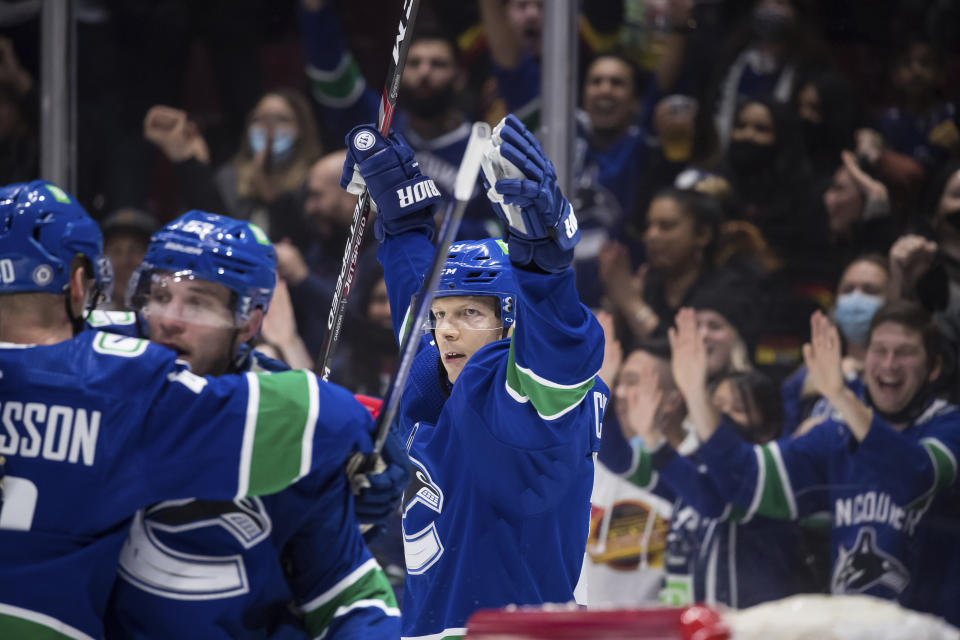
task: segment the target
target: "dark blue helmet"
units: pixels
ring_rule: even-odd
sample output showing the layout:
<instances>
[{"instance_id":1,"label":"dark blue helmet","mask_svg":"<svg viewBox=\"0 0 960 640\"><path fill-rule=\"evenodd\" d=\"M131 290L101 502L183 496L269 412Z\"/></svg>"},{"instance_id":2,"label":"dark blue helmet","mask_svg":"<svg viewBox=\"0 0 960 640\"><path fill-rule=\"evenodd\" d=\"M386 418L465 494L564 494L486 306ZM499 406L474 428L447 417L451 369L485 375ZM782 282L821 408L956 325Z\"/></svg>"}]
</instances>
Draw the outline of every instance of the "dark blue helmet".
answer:
<instances>
[{"instance_id":1,"label":"dark blue helmet","mask_svg":"<svg viewBox=\"0 0 960 640\"><path fill-rule=\"evenodd\" d=\"M489 238L483 240L458 242L450 246L449 254L434 297L462 296L493 296L498 298L500 314L504 327L512 326L515 321L518 302L518 287L513 275L506 242L500 239Z\"/></svg>"},{"instance_id":2,"label":"dark blue helmet","mask_svg":"<svg viewBox=\"0 0 960 640\"><path fill-rule=\"evenodd\" d=\"M265 233L256 224L193 209L166 225L153 235L142 263L131 278L127 293L127 305L138 310L142 307L154 274L158 272L172 273L180 277L195 278L221 284L237 295L236 318L238 324L246 320L253 309L260 308L266 314L276 283L276 251Z\"/></svg>"},{"instance_id":3,"label":"dark blue helmet","mask_svg":"<svg viewBox=\"0 0 960 640\"><path fill-rule=\"evenodd\" d=\"M99 295L108 298L113 286L112 271L109 260L104 256L102 236L97 224L74 198L54 184L41 180L28 183L21 183L0 187L0 294L28 292L44 292L62 294L68 289L71 262L78 254L88 259L92 267Z\"/></svg>"}]
</instances>

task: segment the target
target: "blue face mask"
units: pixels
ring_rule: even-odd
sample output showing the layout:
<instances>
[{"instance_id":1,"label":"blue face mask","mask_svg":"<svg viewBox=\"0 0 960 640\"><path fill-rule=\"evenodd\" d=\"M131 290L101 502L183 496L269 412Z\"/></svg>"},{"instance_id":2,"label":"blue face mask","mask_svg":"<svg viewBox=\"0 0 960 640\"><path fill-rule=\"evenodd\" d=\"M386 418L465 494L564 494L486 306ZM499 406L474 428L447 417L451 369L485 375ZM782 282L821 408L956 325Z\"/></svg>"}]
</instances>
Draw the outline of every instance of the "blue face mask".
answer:
<instances>
[{"instance_id":1,"label":"blue face mask","mask_svg":"<svg viewBox=\"0 0 960 640\"><path fill-rule=\"evenodd\" d=\"M849 342L862 345L866 343L868 333L871 320L876 311L884 304L884 299L880 296L867 294L858 290L851 293L838 296L834 315L834 319L840 331Z\"/></svg>"},{"instance_id":2,"label":"blue face mask","mask_svg":"<svg viewBox=\"0 0 960 640\"><path fill-rule=\"evenodd\" d=\"M280 129L274 131L271 146L271 160L274 162L281 162L289 158L292 154L294 144L296 140L296 136L292 131ZM255 154L261 152L265 149L267 136L266 130L260 127L251 127L248 134L250 147Z\"/></svg>"}]
</instances>

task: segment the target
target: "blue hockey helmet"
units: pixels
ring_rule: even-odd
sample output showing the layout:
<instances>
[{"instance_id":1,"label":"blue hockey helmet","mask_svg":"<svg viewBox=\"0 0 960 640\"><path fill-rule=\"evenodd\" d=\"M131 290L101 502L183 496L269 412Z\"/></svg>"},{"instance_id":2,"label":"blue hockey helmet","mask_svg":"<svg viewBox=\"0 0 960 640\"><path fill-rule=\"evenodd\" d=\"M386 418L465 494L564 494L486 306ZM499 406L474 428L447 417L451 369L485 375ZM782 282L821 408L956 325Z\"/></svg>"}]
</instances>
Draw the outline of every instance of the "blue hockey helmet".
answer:
<instances>
[{"instance_id":1,"label":"blue hockey helmet","mask_svg":"<svg viewBox=\"0 0 960 640\"><path fill-rule=\"evenodd\" d=\"M252 309L260 308L266 314L276 283L276 250L266 235L256 224L193 209L166 225L152 236L144 259L131 278L127 291L127 303L130 308L142 309L149 295L151 283L158 273L169 273L181 278L200 279L223 285L236 295L235 322L240 325L247 320Z\"/></svg>"},{"instance_id":2,"label":"blue hockey helmet","mask_svg":"<svg viewBox=\"0 0 960 640\"><path fill-rule=\"evenodd\" d=\"M505 328L514 325L519 296L517 285L508 256L507 243L501 239L488 238L483 240L459 242L452 244L434 297L465 296L491 296L499 299L499 314Z\"/></svg>"},{"instance_id":3,"label":"blue hockey helmet","mask_svg":"<svg viewBox=\"0 0 960 640\"><path fill-rule=\"evenodd\" d=\"M43 292L63 294L69 286L71 261L78 255L85 257L92 267L97 290L90 302L92 307L98 302L109 298L113 285L112 269L109 260L103 253L102 235L97 224L74 198L57 186L44 180L37 180L27 183L17 183L0 188L0 294L31 292Z\"/></svg>"}]
</instances>

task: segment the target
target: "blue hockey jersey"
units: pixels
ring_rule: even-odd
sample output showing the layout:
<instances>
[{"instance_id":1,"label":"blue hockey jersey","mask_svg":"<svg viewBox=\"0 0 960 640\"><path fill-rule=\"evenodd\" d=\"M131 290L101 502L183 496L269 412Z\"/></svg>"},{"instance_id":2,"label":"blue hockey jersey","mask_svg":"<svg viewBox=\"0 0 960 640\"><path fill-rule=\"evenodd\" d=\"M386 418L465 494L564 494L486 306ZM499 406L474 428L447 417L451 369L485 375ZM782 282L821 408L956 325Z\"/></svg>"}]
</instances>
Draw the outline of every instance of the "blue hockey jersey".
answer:
<instances>
[{"instance_id":1,"label":"blue hockey jersey","mask_svg":"<svg viewBox=\"0 0 960 640\"><path fill-rule=\"evenodd\" d=\"M4 499L0 516L0 638L102 638L103 617L133 513L151 504L194 496L225 501L276 492L316 469L340 469L353 450L370 451L371 416L348 392L302 371L203 378L192 374L173 352L140 339L87 329L72 339L48 346L0 344L0 453L5 456Z\"/></svg>"},{"instance_id":2,"label":"blue hockey jersey","mask_svg":"<svg viewBox=\"0 0 960 640\"><path fill-rule=\"evenodd\" d=\"M735 608L742 608L795 594L804 586L805 571L800 550L798 524L759 516L746 519L742 511L734 509L721 497L712 480L698 464L695 453L688 457L679 455L671 446L665 444L653 452L635 448L635 463L626 475L629 481L674 502L664 562L667 580L661 598L670 606L685 606L696 602L719 603Z\"/></svg>"},{"instance_id":3,"label":"blue hockey jersey","mask_svg":"<svg viewBox=\"0 0 960 640\"><path fill-rule=\"evenodd\" d=\"M231 501L177 500L163 502L138 512L120 557L119 575L108 608L106 624L107 638L143 639L192 638L202 639L239 638L303 639L321 636L396 639L399 634L399 610L387 579L367 549L354 520L352 501L343 468L316 470L288 489L262 498L244 498ZM134 313L94 311L87 323L115 333L139 333L142 329ZM283 371L290 367L253 350L242 348L236 367L252 372ZM295 616L289 607L292 602L300 608Z\"/></svg>"},{"instance_id":4,"label":"blue hockey jersey","mask_svg":"<svg viewBox=\"0 0 960 640\"><path fill-rule=\"evenodd\" d=\"M403 529L407 571L402 614L402 635L406 638L455 638L464 634L467 617L478 609L518 604L571 601L578 580L588 534L594 453L598 448L608 390L596 375L603 357L603 333L594 316L577 301L572 271L551 275L513 269L521 291L514 336L484 346L471 357L452 387L442 388L438 375L439 357L436 347L425 341L404 393L398 424L415 470L411 484L404 496ZM423 233L411 232L387 238L379 249L392 309L405 309L429 263L433 248ZM404 316L396 313L393 324L399 336Z\"/></svg>"},{"instance_id":5,"label":"blue hockey jersey","mask_svg":"<svg viewBox=\"0 0 960 640\"><path fill-rule=\"evenodd\" d=\"M875 414L867 436L858 444L840 415L830 408L822 423L801 436L754 447L746 444L724 423L699 450L720 492L749 515L796 519L828 508L832 518L831 545L832 576L831 589L834 593L874 595L957 620L956 594L960 593L960 577L944 575L935 568L948 562L955 547L941 544L949 536L931 529L931 523L949 509L944 497L955 483L960 446L960 410L936 399L917 420L900 433ZM932 591L954 593L951 605L946 600L919 602L916 593ZM926 582L939 578L943 581L932 586ZM938 539L942 542L937 548L931 542Z\"/></svg>"}]
</instances>

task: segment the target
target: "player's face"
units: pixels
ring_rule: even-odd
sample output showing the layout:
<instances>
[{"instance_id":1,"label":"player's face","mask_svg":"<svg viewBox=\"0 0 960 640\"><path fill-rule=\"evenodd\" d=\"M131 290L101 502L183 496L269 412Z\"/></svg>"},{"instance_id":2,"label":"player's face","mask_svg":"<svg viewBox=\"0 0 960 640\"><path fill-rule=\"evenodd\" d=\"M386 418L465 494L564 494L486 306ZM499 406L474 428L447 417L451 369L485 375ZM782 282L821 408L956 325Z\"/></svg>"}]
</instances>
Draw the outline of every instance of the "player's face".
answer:
<instances>
[{"instance_id":1,"label":"player's face","mask_svg":"<svg viewBox=\"0 0 960 640\"><path fill-rule=\"evenodd\" d=\"M674 199L667 197L655 198L649 207L647 216L648 222L644 236L648 262L651 268L668 273L684 268L688 265L696 262L709 238L696 230L693 219L684 213L680 206Z\"/></svg>"},{"instance_id":2,"label":"player's face","mask_svg":"<svg viewBox=\"0 0 960 640\"><path fill-rule=\"evenodd\" d=\"M926 352L924 347L921 333L895 322L884 322L876 327L871 333L865 360L864 377L874 405L883 412L894 413L904 408L916 394L924 383L935 378L939 371L929 371Z\"/></svg>"},{"instance_id":3,"label":"player's face","mask_svg":"<svg viewBox=\"0 0 960 640\"><path fill-rule=\"evenodd\" d=\"M495 308L496 298L477 296L452 296L437 298L433 301L431 308L434 325L434 333L441 360L451 382L454 383L470 357L485 345L500 339L502 332L502 322L496 315Z\"/></svg>"},{"instance_id":4,"label":"player's face","mask_svg":"<svg viewBox=\"0 0 960 640\"><path fill-rule=\"evenodd\" d=\"M593 129L600 132L615 132L627 129L633 120L635 104L632 71L628 65L616 58L601 58L592 64L587 74L584 84L583 106L590 119Z\"/></svg>"},{"instance_id":5,"label":"player's face","mask_svg":"<svg viewBox=\"0 0 960 640\"><path fill-rule=\"evenodd\" d=\"M154 278L143 314L148 322L150 338L154 342L176 351L179 357L189 363L193 371L200 375L219 375L227 372L235 347L235 341L238 333L230 307L231 293L225 286L200 279L179 279L168 275Z\"/></svg>"},{"instance_id":6,"label":"player's face","mask_svg":"<svg viewBox=\"0 0 960 640\"><path fill-rule=\"evenodd\" d=\"M715 311L703 309L696 311L697 328L703 337L706 350L708 375L712 376L729 368L731 364L732 354L738 339L737 333L733 326L728 323L723 316Z\"/></svg>"}]
</instances>

